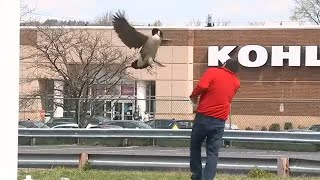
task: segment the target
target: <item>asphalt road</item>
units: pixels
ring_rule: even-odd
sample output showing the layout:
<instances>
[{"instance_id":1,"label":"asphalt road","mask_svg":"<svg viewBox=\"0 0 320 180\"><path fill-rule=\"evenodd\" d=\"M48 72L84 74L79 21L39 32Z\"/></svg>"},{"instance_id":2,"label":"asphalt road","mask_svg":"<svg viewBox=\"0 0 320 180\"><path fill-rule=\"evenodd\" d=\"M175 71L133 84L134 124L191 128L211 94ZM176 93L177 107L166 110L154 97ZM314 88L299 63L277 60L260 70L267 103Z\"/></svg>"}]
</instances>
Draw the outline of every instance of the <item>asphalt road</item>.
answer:
<instances>
[{"instance_id":1,"label":"asphalt road","mask_svg":"<svg viewBox=\"0 0 320 180\"><path fill-rule=\"evenodd\" d=\"M78 154L82 152L90 153L103 154L116 154L139 155L176 156L189 156L189 149L185 148L155 147L143 147L139 146L123 147L114 147L92 146L64 145L57 145L55 146L19 146L19 153L35 153L39 154L46 153ZM228 157L259 158L265 158L284 157L315 160L320 160L320 152L294 152L282 151L260 150L241 149L229 148L221 148L219 155L221 157ZM205 148L202 151L203 156L205 156Z\"/></svg>"}]
</instances>

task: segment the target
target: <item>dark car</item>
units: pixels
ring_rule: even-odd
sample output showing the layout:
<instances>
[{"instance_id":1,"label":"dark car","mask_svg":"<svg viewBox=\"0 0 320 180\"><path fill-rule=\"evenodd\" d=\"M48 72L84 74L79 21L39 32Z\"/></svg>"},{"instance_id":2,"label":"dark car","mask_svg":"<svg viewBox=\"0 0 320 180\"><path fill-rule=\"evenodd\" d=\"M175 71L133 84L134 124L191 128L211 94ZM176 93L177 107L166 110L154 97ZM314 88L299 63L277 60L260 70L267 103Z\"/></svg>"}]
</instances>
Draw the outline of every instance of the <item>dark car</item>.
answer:
<instances>
[{"instance_id":1,"label":"dark car","mask_svg":"<svg viewBox=\"0 0 320 180\"><path fill-rule=\"evenodd\" d=\"M39 128L49 128L49 126L48 126L44 123L40 121L33 121L34 124Z\"/></svg>"},{"instance_id":2,"label":"dark car","mask_svg":"<svg viewBox=\"0 0 320 180\"><path fill-rule=\"evenodd\" d=\"M178 125L179 129L192 129L194 123L193 120L176 120L176 121Z\"/></svg>"},{"instance_id":3,"label":"dark car","mask_svg":"<svg viewBox=\"0 0 320 180\"><path fill-rule=\"evenodd\" d=\"M30 120L20 120L18 124L21 126L23 126L27 128L37 128L39 127Z\"/></svg>"},{"instance_id":4,"label":"dark car","mask_svg":"<svg viewBox=\"0 0 320 180\"><path fill-rule=\"evenodd\" d=\"M123 127L115 125L101 124L100 125L96 125L88 126L87 129L125 129Z\"/></svg>"},{"instance_id":5,"label":"dark car","mask_svg":"<svg viewBox=\"0 0 320 180\"><path fill-rule=\"evenodd\" d=\"M320 132L320 124L315 124L317 125L313 125L308 129L311 131Z\"/></svg>"},{"instance_id":6,"label":"dark car","mask_svg":"<svg viewBox=\"0 0 320 180\"><path fill-rule=\"evenodd\" d=\"M184 129L186 128L185 123L177 121L178 120L172 119L157 119L153 120L150 120L145 123L147 124L153 128L158 129L173 129L177 128L180 129Z\"/></svg>"},{"instance_id":7,"label":"dark car","mask_svg":"<svg viewBox=\"0 0 320 180\"><path fill-rule=\"evenodd\" d=\"M131 120L110 120L112 121L107 121L100 125L100 126L109 125L114 125L119 126L126 129L128 128L131 129L152 129L152 127L151 127L147 124L143 122L139 121Z\"/></svg>"},{"instance_id":8,"label":"dark car","mask_svg":"<svg viewBox=\"0 0 320 180\"><path fill-rule=\"evenodd\" d=\"M51 128L51 127L62 124L73 124L78 122L73 118L57 117L53 117L55 118L51 118L46 124L48 126Z\"/></svg>"},{"instance_id":9,"label":"dark car","mask_svg":"<svg viewBox=\"0 0 320 180\"><path fill-rule=\"evenodd\" d=\"M87 127L90 123L90 125L98 125L104 123L105 121L109 121L112 119L110 118L109 118L101 116L94 116L90 117L90 116L86 118Z\"/></svg>"}]
</instances>

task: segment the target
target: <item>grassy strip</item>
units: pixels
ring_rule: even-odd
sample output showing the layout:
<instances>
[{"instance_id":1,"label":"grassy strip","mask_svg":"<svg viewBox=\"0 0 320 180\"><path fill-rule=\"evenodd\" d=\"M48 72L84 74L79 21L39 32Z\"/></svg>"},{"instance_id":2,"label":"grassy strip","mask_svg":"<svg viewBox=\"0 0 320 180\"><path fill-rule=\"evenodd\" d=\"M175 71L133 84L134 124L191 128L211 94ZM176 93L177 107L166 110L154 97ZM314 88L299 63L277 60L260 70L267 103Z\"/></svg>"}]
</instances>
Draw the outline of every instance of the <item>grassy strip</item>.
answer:
<instances>
[{"instance_id":1,"label":"grassy strip","mask_svg":"<svg viewBox=\"0 0 320 180\"><path fill-rule=\"evenodd\" d=\"M59 180L64 177L64 178L68 178L71 180L190 180L190 172L166 172L144 171L113 171L91 170L87 170L87 171L75 169L55 168L57 169L43 170L20 170L18 180L23 180L27 175L31 175L33 180ZM313 180L320 180L320 177L302 177L282 178L278 177L274 174L259 170L256 169L251 171L246 175L230 175L218 174L217 180L265 180L269 179L276 180L300 180L304 179Z\"/></svg>"}]
</instances>

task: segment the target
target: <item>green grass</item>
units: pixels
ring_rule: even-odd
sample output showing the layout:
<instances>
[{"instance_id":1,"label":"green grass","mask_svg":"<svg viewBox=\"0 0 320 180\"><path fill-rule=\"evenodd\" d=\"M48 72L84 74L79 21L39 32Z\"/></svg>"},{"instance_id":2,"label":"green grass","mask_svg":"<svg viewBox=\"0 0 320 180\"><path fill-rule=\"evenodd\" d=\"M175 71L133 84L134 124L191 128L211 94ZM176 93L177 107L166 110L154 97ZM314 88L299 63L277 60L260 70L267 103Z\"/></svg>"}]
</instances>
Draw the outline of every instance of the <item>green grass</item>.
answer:
<instances>
[{"instance_id":1,"label":"green grass","mask_svg":"<svg viewBox=\"0 0 320 180\"><path fill-rule=\"evenodd\" d=\"M57 169L43 170L20 170L18 180L23 180L27 174L32 176L32 180L59 180L64 177L73 180L190 180L190 172L166 172L144 171L113 171L91 170L84 171L82 170L75 169L55 168ZM304 179L313 180L320 179L320 178L305 177L283 178L278 178L275 174L264 172L260 170L254 170L247 175L230 175L218 174L216 179L219 180L265 180L269 179L276 180L300 180Z\"/></svg>"}]
</instances>

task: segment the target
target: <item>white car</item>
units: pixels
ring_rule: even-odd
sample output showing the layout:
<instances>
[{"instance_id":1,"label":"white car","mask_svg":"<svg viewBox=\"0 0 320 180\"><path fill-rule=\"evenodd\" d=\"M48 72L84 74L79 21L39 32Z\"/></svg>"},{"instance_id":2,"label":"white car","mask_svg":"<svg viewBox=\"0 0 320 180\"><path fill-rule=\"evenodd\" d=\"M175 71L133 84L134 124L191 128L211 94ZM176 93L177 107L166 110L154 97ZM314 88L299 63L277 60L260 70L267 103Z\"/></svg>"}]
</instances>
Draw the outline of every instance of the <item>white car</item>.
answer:
<instances>
[{"instance_id":1,"label":"white car","mask_svg":"<svg viewBox=\"0 0 320 180\"><path fill-rule=\"evenodd\" d=\"M54 129L59 128L79 128L79 125L74 123L70 123L72 124L64 124L56 125L50 128L56 128Z\"/></svg>"},{"instance_id":2,"label":"white car","mask_svg":"<svg viewBox=\"0 0 320 180\"><path fill-rule=\"evenodd\" d=\"M92 128L97 129L125 129L123 127L115 125L100 125L102 124L96 125L88 124L86 128L87 129L94 129Z\"/></svg>"},{"instance_id":3,"label":"white car","mask_svg":"<svg viewBox=\"0 0 320 180\"><path fill-rule=\"evenodd\" d=\"M99 125L88 124L86 127L86 129L95 128Z\"/></svg>"},{"instance_id":4,"label":"white car","mask_svg":"<svg viewBox=\"0 0 320 180\"><path fill-rule=\"evenodd\" d=\"M231 130L229 129L234 130L239 130L239 127L237 125L233 124L231 124L231 128L230 129L230 124L229 123L225 123L225 130Z\"/></svg>"}]
</instances>

